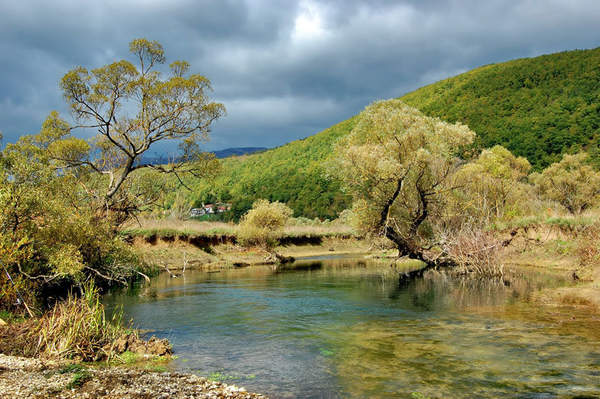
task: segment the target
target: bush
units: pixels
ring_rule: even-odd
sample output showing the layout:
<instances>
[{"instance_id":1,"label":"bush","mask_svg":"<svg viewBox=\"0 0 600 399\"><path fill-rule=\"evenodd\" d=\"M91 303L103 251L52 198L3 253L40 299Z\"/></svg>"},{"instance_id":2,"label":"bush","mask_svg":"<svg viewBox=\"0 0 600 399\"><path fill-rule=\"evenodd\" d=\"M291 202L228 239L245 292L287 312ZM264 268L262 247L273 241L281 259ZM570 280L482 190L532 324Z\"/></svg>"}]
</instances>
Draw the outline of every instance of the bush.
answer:
<instances>
[{"instance_id":1,"label":"bush","mask_svg":"<svg viewBox=\"0 0 600 399\"><path fill-rule=\"evenodd\" d=\"M238 233L238 239L240 243L245 246L256 246L267 250L276 246L283 233L283 228L288 220L292 215L293 211L283 203L277 202L270 203L268 200L258 200L254 202L252 209L247 212L243 217L240 223Z\"/></svg>"},{"instance_id":2,"label":"bush","mask_svg":"<svg viewBox=\"0 0 600 399\"><path fill-rule=\"evenodd\" d=\"M67 173L57 174L55 165L51 164L42 148L31 144L34 138L25 136L16 144L10 144L0 155L0 256L0 261L15 283L9 282L3 269L0 279L0 309L16 311L17 289L28 304L41 310L52 304L50 298L64 297L69 289L91 278L97 281L99 286L119 282L123 283L136 272L132 268L138 261L131 250L115 233L114 224L96 212L95 200L88 195L85 185L79 184Z\"/></svg>"},{"instance_id":3,"label":"bush","mask_svg":"<svg viewBox=\"0 0 600 399\"><path fill-rule=\"evenodd\" d=\"M600 172L597 172L589 163L588 155L585 153L581 153L574 155L570 155L566 154L560 162L552 164L541 173L534 173L530 178L538 191L543 198L558 202L568 210L571 214L578 214L600 203Z\"/></svg>"},{"instance_id":4,"label":"bush","mask_svg":"<svg viewBox=\"0 0 600 399\"><path fill-rule=\"evenodd\" d=\"M495 277L503 275L503 266L500 260L500 250L503 245L503 241L494 232L484 231L476 229L465 228L446 241L444 249L457 265L459 272L466 273L473 273L478 276Z\"/></svg>"}]
</instances>

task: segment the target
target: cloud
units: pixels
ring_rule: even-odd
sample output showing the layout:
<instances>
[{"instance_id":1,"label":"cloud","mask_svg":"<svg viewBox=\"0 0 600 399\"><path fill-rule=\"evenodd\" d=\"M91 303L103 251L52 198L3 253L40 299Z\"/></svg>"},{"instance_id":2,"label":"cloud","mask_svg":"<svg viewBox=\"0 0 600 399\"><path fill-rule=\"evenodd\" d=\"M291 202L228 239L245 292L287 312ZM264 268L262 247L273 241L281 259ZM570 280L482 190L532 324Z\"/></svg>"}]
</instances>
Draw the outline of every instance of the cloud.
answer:
<instances>
[{"instance_id":1,"label":"cloud","mask_svg":"<svg viewBox=\"0 0 600 399\"><path fill-rule=\"evenodd\" d=\"M221 0L123 1L83 2L62 0L51 2L34 0L26 2L4 2L0 4L0 50L4 56L0 68L0 127L7 141L14 141L20 134L36 132L50 109L67 112L58 87L61 76L76 65L94 67L128 56L128 42L134 37L145 37L162 42L169 60L184 59L190 61L193 71L206 75L213 83L214 97L228 106L228 116L214 125L209 149L248 145L274 146L315 133L356 113L373 100L398 96L424 85L485 64L570 49L597 47L600 34L600 3L594 0L491 0L487 1L463 0L366 1L352 0L311 1Z\"/></svg>"}]
</instances>

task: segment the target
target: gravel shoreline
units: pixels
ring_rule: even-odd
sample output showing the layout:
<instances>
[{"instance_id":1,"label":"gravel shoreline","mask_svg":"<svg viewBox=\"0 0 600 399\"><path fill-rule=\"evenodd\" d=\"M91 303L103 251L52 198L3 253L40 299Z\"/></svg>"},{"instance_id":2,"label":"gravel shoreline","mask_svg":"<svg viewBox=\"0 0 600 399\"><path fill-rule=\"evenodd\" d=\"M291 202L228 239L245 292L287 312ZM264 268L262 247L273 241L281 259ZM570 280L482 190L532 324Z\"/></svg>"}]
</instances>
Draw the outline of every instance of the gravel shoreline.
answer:
<instances>
[{"instance_id":1,"label":"gravel shoreline","mask_svg":"<svg viewBox=\"0 0 600 399\"><path fill-rule=\"evenodd\" d=\"M87 367L83 373L77 369L66 371L63 364L0 354L0 397L9 399L32 398L91 398L119 399L129 398L142 399L159 398L172 399L195 398L266 399L264 395L246 392L244 388L208 380L194 375L170 372L157 372L120 367L100 368ZM83 378L77 376L84 374Z\"/></svg>"}]
</instances>

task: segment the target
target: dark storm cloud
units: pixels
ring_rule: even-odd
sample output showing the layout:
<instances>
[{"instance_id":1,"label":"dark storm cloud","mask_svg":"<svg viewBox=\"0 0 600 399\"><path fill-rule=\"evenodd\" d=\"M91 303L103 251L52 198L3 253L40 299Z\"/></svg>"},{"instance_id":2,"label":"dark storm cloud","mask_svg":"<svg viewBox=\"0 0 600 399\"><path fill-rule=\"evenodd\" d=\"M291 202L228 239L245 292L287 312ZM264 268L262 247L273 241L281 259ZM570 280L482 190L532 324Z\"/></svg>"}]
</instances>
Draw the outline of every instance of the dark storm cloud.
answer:
<instances>
[{"instance_id":1,"label":"dark storm cloud","mask_svg":"<svg viewBox=\"0 0 600 399\"><path fill-rule=\"evenodd\" d=\"M485 1L438 1L430 0L396 1L377 0L283 1L120 1L113 0L101 2L56 1L52 2L32 1L0 3L0 125L7 141L14 141L18 135L37 131L45 115L52 109L66 112L57 83L65 72L77 65L93 67L127 56L127 44L133 37L145 37L160 41L166 49L168 60L183 59L190 61L193 69L212 79L215 98L227 105L229 115L215 124L209 149L235 146L273 146L314 133L354 114L375 99L394 97L424 85L483 64L571 49L597 47L600 37L600 2L595 0Z\"/></svg>"}]
</instances>

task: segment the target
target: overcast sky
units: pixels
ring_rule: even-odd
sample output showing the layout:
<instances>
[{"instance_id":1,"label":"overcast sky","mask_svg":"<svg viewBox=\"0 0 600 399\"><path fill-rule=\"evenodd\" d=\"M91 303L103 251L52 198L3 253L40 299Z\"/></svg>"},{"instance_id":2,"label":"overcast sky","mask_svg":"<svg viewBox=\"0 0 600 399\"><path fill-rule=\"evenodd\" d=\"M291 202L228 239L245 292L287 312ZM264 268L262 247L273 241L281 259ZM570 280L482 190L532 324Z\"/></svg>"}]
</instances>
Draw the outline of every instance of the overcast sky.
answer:
<instances>
[{"instance_id":1,"label":"overcast sky","mask_svg":"<svg viewBox=\"0 0 600 399\"><path fill-rule=\"evenodd\" d=\"M128 41L141 36L158 41L164 46L168 62L180 59L190 61L192 72L204 74L213 82L213 98L225 104L229 114L214 125L208 149L247 146L271 147L311 135L355 114L374 100L396 97L422 86L485 64L573 49L600 47L600 0L464 0L364 1L342 0L320 1L204 0L101 0L97 1L67 0L0 0L0 128L7 142L13 141L21 134L36 133L46 115L54 109L69 116L57 84L65 72L78 65L93 68L124 58L129 60Z\"/></svg>"}]
</instances>

